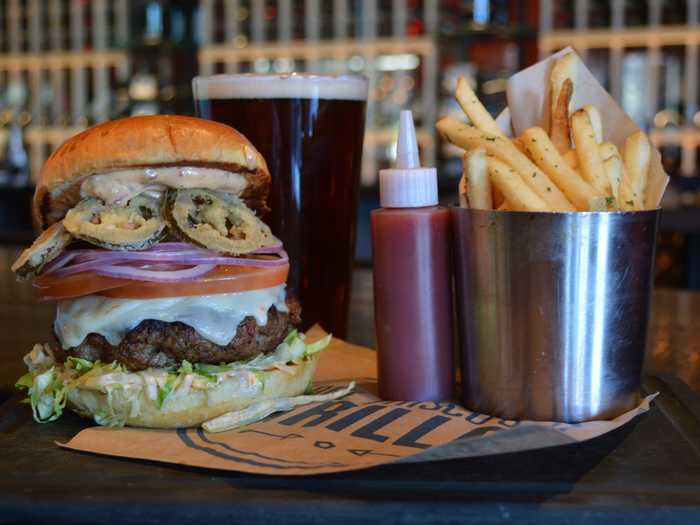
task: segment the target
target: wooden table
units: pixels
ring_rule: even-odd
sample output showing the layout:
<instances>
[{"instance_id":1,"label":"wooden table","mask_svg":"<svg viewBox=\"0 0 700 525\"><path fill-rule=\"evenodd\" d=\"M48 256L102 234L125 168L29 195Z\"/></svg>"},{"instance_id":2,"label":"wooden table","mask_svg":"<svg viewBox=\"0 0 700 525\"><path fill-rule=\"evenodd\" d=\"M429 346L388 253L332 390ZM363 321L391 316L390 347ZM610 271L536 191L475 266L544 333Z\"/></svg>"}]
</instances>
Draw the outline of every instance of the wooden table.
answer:
<instances>
[{"instance_id":1,"label":"wooden table","mask_svg":"<svg viewBox=\"0 0 700 525\"><path fill-rule=\"evenodd\" d=\"M53 442L68 440L87 423L71 413L51 425L36 425L13 391L12 382L24 372L21 357L34 343L47 338L53 317L53 304L35 302L28 284L17 284L7 269L16 249L0 248L0 427L0 522L98 523L262 523L386 523L423 521L492 523L511 520L521 523L615 523L625 520L642 520L646 523L700 523L700 330L700 294L659 289L654 295L650 350L646 362L645 390L662 392L652 411L615 432L583 444L563 446L545 450L472 459L388 466L347 474L297 478L268 477L209 471L84 454L58 449ZM371 271L356 270L349 339L360 344L373 345Z\"/></svg>"}]
</instances>

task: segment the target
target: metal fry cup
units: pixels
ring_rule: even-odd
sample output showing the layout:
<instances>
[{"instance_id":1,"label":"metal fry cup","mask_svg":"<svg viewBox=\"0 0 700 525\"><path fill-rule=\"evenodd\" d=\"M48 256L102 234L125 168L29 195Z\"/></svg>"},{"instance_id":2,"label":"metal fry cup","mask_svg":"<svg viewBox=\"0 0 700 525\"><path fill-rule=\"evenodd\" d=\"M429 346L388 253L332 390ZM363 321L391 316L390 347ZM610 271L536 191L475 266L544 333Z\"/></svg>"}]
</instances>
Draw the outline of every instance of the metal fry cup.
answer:
<instances>
[{"instance_id":1,"label":"metal fry cup","mask_svg":"<svg viewBox=\"0 0 700 525\"><path fill-rule=\"evenodd\" d=\"M655 250L660 210L625 212L532 213L451 208L455 271L457 310L462 360L462 401L469 409L507 419L575 422L612 418L633 408L638 403L652 287Z\"/></svg>"}]
</instances>

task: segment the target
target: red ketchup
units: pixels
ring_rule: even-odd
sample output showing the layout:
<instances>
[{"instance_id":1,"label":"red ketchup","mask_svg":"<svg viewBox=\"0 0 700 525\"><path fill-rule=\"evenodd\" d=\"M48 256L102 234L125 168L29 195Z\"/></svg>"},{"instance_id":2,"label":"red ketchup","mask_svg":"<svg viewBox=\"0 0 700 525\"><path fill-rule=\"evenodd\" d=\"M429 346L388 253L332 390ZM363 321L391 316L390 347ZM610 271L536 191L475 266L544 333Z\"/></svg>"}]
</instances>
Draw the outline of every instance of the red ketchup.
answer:
<instances>
[{"instance_id":1,"label":"red ketchup","mask_svg":"<svg viewBox=\"0 0 700 525\"><path fill-rule=\"evenodd\" d=\"M448 210L438 206L436 172L434 168L421 168L411 112L402 110L398 137L396 168L380 171L380 197L382 208L371 212L373 249L375 321L378 349L379 396L388 400L443 400L452 398L453 384L452 291Z\"/></svg>"}]
</instances>

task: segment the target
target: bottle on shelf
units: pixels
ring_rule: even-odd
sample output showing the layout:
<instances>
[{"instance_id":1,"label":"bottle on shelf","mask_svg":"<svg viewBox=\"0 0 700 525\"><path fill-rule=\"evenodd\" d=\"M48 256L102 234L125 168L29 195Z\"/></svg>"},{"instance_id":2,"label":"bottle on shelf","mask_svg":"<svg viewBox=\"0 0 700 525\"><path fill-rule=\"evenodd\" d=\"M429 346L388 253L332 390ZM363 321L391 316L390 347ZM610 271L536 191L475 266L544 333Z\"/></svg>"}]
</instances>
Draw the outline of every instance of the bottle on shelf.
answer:
<instances>
[{"instance_id":1,"label":"bottle on shelf","mask_svg":"<svg viewBox=\"0 0 700 525\"><path fill-rule=\"evenodd\" d=\"M29 185L29 167L27 150L25 145L24 136L24 130L27 128L20 123L21 115L18 119L14 119L9 125L5 156L8 176L8 182L10 186L17 187L25 187Z\"/></svg>"},{"instance_id":2,"label":"bottle on shelf","mask_svg":"<svg viewBox=\"0 0 700 525\"><path fill-rule=\"evenodd\" d=\"M9 138L10 123L12 118L12 111L5 109L0 114L0 187L8 185L10 180L9 168L7 164L7 149Z\"/></svg>"},{"instance_id":3,"label":"bottle on shelf","mask_svg":"<svg viewBox=\"0 0 700 525\"><path fill-rule=\"evenodd\" d=\"M24 187L29 185L29 158L25 142L25 132L31 120L28 104L28 91L27 86L21 78L11 78L7 85L5 96L7 107L3 114L4 143L3 150L0 154L0 180L3 185L14 187Z\"/></svg>"}]
</instances>

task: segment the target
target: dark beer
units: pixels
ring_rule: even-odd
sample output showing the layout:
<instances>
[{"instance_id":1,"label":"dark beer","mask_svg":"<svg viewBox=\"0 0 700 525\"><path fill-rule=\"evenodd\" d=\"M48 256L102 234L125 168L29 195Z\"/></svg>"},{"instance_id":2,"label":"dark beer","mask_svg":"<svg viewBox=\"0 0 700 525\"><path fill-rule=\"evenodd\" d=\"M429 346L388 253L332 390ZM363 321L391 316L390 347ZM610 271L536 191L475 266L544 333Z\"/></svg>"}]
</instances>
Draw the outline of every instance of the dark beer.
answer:
<instances>
[{"instance_id":1,"label":"dark beer","mask_svg":"<svg viewBox=\"0 0 700 525\"><path fill-rule=\"evenodd\" d=\"M366 82L360 77L343 77L347 82L342 86L338 78L298 77L291 86L286 86L291 77L255 77L235 75L195 79L195 93L198 115L233 126L247 137L266 159L272 176L272 184L269 204L272 211L269 220L272 230L283 242L291 260L288 286L301 302L305 329L317 322L337 336L345 337L355 242L356 216L365 118Z\"/></svg>"}]
</instances>

